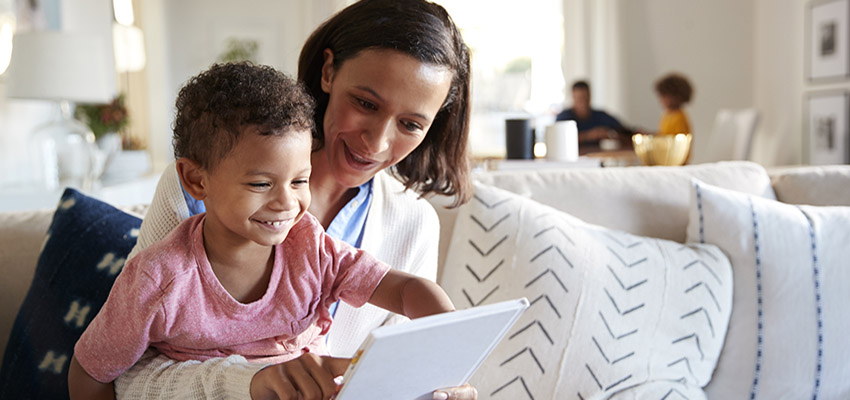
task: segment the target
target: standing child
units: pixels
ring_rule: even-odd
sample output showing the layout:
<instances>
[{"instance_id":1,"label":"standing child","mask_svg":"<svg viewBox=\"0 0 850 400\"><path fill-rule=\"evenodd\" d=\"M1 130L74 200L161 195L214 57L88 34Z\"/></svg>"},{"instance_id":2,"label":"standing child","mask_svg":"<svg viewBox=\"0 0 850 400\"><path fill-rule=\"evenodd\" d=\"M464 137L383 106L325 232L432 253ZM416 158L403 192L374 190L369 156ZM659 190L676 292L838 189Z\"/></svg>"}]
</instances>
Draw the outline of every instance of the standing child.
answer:
<instances>
[{"instance_id":1,"label":"standing child","mask_svg":"<svg viewBox=\"0 0 850 400\"><path fill-rule=\"evenodd\" d=\"M395 270L366 253L326 235L316 218L307 212L311 199L309 187L314 104L301 85L272 68L243 63L217 65L190 80L178 95L174 137L177 170L186 192L205 203L206 212L185 220L165 238L132 258L118 277L106 303L78 341L68 377L71 398L113 398L113 380L135 363L150 346L174 360L203 360L237 354L259 363L277 363L311 354L326 355L323 338L332 324L328 309L338 298L358 307L367 302L412 318L454 310L451 301L434 282ZM317 385L304 387L293 385L294 395L306 398L328 398L337 390L332 377L344 370L344 365L309 371Z\"/></svg>"},{"instance_id":2,"label":"standing child","mask_svg":"<svg viewBox=\"0 0 850 400\"><path fill-rule=\"evenodd\" d=\"M682 107L691 100L693 92L692 87L686 77L680 74L672 73L663 77L656 82L656 90L660 101L665 110L661 118L659 125L658 134L673 135L680 133L692 133L691 131L688 117Z\"/></svg>"}]
</instances>

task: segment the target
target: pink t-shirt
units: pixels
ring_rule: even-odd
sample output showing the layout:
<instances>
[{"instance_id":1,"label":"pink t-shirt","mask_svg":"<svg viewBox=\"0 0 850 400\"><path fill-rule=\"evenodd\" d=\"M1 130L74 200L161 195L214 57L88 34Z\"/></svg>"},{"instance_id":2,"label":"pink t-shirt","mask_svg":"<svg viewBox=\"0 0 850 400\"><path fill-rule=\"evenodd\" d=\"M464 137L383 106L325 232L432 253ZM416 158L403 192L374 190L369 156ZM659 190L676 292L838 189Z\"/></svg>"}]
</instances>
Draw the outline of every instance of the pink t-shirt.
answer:
<instances>
[{"instance_id":1,"label":"pink t-shirt","mask_svg":"<svg viewBox=\"0 0 850 400\"><path fill-rule=\"evenodd\" d=\"M238 354L251 361L277 363L295 358L308 351L327 354L322 337L332 325L328 307L339 298L356 307L366 303L390 267L364 252L325 234L317 220L308 212L291 230L284 242L274 248L274 263L269 286L261 299L248 304L237 302L223 287L214 274L204 250L202 230L205 213L184 221L162 241L151 246L129 261L118 276L107 300L75 346L75 356L83 368L99 382L111 382L134 364L149 346L176 360L201 360Z\"/></svg>"}]
</instances>

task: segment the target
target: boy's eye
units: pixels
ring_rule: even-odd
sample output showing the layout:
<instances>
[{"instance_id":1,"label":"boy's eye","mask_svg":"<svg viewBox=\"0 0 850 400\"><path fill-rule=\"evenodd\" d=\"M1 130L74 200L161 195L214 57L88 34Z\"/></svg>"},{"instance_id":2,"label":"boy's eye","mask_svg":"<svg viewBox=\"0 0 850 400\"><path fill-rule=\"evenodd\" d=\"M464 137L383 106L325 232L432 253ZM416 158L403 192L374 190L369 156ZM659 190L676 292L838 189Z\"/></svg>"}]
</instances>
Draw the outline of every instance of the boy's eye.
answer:
<instances>
[{"instance_id":1,"label":"boy's eye","mask_svg":"<svg viewBox=\"0 0 850 400\"><path fill-rule=\"evenodd\" d=\"M267 182L256 182L254 183L248 183L249 186L253 188L262 189L268 188L271 187L271 184Z\"/></svg>"},{"instance_id":2,"label":"boy's eye","mask_svg":"<svg viewBox=\"0 0 850 400\"><path fill-rule=\"evenodd\" d=\"M296 186L306 185L308 184L308 180L306 179L299 179L293 181L292 184Z\"/></svg>"}]
</instances>

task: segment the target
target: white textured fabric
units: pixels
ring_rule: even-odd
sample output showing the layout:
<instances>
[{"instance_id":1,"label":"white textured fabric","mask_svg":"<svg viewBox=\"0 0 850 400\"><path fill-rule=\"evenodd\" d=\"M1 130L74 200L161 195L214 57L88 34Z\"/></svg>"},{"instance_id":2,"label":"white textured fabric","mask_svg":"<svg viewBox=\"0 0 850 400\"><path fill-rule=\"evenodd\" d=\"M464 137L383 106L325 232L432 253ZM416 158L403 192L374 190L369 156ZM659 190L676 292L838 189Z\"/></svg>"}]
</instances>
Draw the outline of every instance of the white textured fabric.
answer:
<instances>
[{"instance_id":1,"label":"white textured fabric","mask_svg":"<svg viewBox=\"0 0 850 400\"><path fill-rule=\"evenodd\" d=\"M476 183L474 200L460 208L441 283L459 309L525 296L533 303L470 381L485 399L556 399L627 398L706 398L700 388L708 382L720 352L732 307L732 273L728 260L716 246L683 244L659 239L637 236L588 224L574 217L516 194Z\"/></svg>"},{"instance_id":2,"label":"white textured fabric","mask_svg":"<svg viewBox=\"0 0 850 400\"><path fill-rule=\"evenodd\" d=\"M777 200L785 203L821 206L850 206L850 165L835 165L831 166L820 166L798 167L779 169L768 171L774 188Z\"/></svg>"},{"instance_id":3,"label":"white textured fabric","mask_svg":"<svg viewBox=\"0 0 850 400\"><path fill-rule=\"evenodd\" d=\"M397 269L436 281L439 226L439 220L430 204L411 191L405 191L401 183L386 172L378 172L373 183L373 199L364 229L361 248ZM142 224L139 240L131 255L135 255L142 248L162 238L188 216L188 208L185 203L174 162L165 171L159 183L150 208ZM333 356L350 358L371 330L385 323L396 323L406 319L368 304L360 308L355 308L340 302L328 338L328 347ZM164 366L165 370L179 369L183 370L176 381L159 372L153 377L145 375L150 371L145 364L152 359L142 359L140 363L138 373L132 381L125 380L123 387L130 393L139 392L143 393L164 386L172 390L188 389L198 374L205 374L204 368L177 363ZM236 373L229 374L225 371L235 363L231 362L221 367L223 371L218 379L203 388L219 392L224 387L250 387L250 376L238 372L243 367L235 367ZM119 399L124 397L124 392L117 391Z\"/></svg>"},{"instance_id":4,"label":"white textured fabric","mask_svg":"<svg viewBox=\"0 0 850 400\"><path fill-rule=\"evenodd\" d=\"M706 389L711 399L850 399L850 342L846 339L850 328L850 314L847 310L850 298L850 207L828 207L796 206L718 188L695 180L692 186L691 222L688 229L688 241L716 244L728 255L733 266L735 283L734 304L728 333L716 372Z\"/></svg>"}]
</instances>

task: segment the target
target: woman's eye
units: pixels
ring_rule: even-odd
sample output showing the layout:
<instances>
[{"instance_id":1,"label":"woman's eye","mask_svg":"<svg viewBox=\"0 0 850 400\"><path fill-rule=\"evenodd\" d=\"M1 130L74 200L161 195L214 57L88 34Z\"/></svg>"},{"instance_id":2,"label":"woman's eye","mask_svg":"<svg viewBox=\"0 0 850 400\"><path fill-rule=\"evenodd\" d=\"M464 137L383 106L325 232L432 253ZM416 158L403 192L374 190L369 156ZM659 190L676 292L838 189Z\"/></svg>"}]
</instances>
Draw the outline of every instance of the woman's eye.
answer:
<instances>
[{"instance_id":1,"label":"woman's eye","mask_svg":"<svg viewBox=\"0 0 850 400\"><path fill-rule=\"evenodd\" d=\"M405 121L406 122L402 122L402 124L408 131L417 133L421 131L422 131L422 126L419 124L415 122Z\"/></svg>"},{"instance_id":2,"label":"woman's eye","mask_svg":"<svg viewBox=\"0 0 850 400\"><path fill-rule=\"evenodd\" d=\"M368 101L363 99L357 98L357 103L363 108L369 110L374 110L378 108L372 103Z\"/></svg>"}]
</instances>

